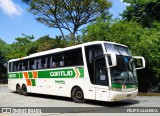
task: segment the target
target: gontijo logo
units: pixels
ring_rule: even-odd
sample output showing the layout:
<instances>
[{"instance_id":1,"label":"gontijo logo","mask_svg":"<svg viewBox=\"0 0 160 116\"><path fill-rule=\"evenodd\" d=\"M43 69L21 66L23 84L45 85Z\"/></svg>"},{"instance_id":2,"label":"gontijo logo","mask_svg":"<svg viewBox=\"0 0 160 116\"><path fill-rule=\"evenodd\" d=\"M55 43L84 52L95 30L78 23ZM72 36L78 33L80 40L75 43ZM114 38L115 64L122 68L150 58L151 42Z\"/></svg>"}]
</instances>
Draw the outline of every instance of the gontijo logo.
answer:
<instances>
[{"instance_id":1,"label":"gontijo logo","mask_svg":"<svg viewBox=\"0 0 160 116\"><path fill-rule=\"evenodd\" d=\"M58 77L59 78L68 77L75 78L79 78L81 73L82 73L84 72L80 72L78 68L72 68L70 69L66 69L58 70L54 70L50 71L50 77L57 78Z\"/></svg>"},{"instance_id":2,"label":"gontijo logo","mask_svg":"<svg viewBox=\"0 0 160 116\"><path fill-rule=\"evenodd\" d=\"M61 77L62 76L73 76L73 71L71 70L67 71L58 71L50 72L50 76L54 76L52 77L57 76L55 77L59 76Z\"/></svg>"}]
</instances>

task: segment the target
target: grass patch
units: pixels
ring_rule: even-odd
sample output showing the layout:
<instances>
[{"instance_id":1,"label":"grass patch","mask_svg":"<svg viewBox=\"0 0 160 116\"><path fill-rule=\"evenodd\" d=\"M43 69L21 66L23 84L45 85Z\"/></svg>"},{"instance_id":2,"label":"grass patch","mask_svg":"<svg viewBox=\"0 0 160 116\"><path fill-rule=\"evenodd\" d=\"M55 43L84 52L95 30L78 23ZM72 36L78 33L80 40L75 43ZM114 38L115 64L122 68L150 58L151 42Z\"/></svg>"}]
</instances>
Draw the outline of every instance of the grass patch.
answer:
<instances>
[{"instance_id":1,"label":"grass patch","mask_svg":"<svg viewBox=\"0 0 160 116\"><path fill-rule=\"evenodd\" d=\"M160 93L138 93L138 96L160 96Z\"/></svg>"}]
</instances>

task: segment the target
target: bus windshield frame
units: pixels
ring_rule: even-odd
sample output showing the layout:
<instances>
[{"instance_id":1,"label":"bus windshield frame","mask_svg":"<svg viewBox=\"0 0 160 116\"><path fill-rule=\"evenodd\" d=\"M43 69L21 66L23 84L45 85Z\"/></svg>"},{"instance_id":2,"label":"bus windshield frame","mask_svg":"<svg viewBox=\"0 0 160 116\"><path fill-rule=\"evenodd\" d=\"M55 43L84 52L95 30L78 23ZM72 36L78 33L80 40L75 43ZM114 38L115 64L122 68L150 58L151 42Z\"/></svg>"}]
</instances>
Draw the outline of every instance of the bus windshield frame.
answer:
<instances>
[{"instance_id":1,"label":"bus windshield frame","mask_svg":"<svg viewBox=\"0 0 160 116\"><path fill-rule=\"evenodd\" d=\"M105 49L107 53L108 54L112 53L116 54L117 65L113 67L110 67L111 83L114 84L126 85L127 84L133 84L137 85L138 84L136 71L135 68L135 63L128 48L124 46L113 44L105 43L105 45L104 43Z\"/></svg>"}]
</instances>

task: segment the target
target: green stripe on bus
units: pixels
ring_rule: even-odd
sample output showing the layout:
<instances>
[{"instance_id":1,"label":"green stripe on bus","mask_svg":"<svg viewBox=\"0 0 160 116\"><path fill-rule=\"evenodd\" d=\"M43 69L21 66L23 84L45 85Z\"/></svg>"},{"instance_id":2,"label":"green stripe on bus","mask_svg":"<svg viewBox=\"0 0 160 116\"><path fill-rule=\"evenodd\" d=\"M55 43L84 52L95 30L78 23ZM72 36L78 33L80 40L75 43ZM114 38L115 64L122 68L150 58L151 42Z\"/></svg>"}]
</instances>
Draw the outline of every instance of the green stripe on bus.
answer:
<instances>
[{"instance_id":1,"label":"green stripe on bus","mask_svg":"<svg viewBox=\"0 0 160 116\"><path fill-rule=\"evenodd\" d=\"M34 77L33 76L32 72L28 72L29 79L30 78Z\"/></svg>"},{"instance_id":2,"label":"green stripe on bus","mask_svg":"<svg viewBox=\"0 0 160 116\"><path fill-rule=\"evenodd\" d=\"M85 68L82 67L78 68L78 69L80 73L80 78L83 78L84 76L84 69Z\"/></svg>"},{"instance_id":3,"label":"green stripe on bus","mask_svg":"<svg viewBox=\"0 0 160 116\"><path fill-rule=\"evenodd\" d=\"M19 76L22 80L23 76L23 75L20 71Z\"/></svg>"},{"instance_id":4,"label":"green stripe on bus","mask_svg":"<svg viewBox=\"0 0 160 116\"><path fill-rule=\"evenodd\" d=\"M126 84L126 86L125 84L126 88L136 88L138 86L135 84ZM118 88L122 89L122 85L124 84L112 84L112 87L117 88Z\"/></svg>"},{"instance_id":5,"label":"green stripe on bus","mask_svg":"<svg viewBox=\"0 0 160 116\"><path fill-rule=\"evenodd\" d=\"M9 73L8 78L11 79L18 79L19 77L19 73Z\"/></svg>"},{"instance_id":6,"label":"green stripe on bus","mask_svg":"<svg viewBox=\"0 0 160 116\"><path fill-rule=\"evenodd\" d=\"M35 79L31 79L32 85L32 86L36 86L36 82Z\"/></svg>"},{"instance_id":7,"label":"green stripe on bus","mask_svg":"<svg viewBox=\"0 0 160 116\"><path fill-rule=\"evenodd\" d=\"M69 68L71 69L62 69L54 70L40 71L38 73L38 78L74 78L76 74L74 70L72 69L74 68Z\"/></svg>"},{"instance_id":8,"label":"green stripe on bus","mask_svg":"<svg viewBox=\"0 0 160 116\"><path fill-rule=\"evenodd\" d=\"M78 68L70 68L62 69L46 70L42 70L38 71L38 78L84 78L84 67L80 67ZM16 73L9 73L9 74L8 78L10 79L14 79L23 78L23 74L22 72L18 72ZM28 76L31 80L33 77L32 71L31 70L29 73L28 71Z\"/></svg>"}]
</instances>

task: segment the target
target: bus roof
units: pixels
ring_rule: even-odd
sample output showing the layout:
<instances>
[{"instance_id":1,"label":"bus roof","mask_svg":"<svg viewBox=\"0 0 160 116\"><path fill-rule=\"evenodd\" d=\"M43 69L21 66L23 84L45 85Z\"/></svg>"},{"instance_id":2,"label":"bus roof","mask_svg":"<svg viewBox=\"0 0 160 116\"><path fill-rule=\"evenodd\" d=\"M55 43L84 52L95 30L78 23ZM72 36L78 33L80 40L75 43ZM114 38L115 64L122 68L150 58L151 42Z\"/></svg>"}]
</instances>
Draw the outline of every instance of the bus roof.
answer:
<instances>
[{"instance_id":1,"label":"bus roof","mask_svg":"<svg viewBox=\"0 0 160 116\"><path fill-rule=\"evenodd\" d=\"M92 42L83 43L81 44L72 46L64 48L57 48L45 51L35 53L31 54L28 56L27 56L20 58L8 60L10 61L8 62L17 61L19 60L31 58L43 55L45 55L58 52L64 51L77 48L90 45L99 44L108 43L122 46L126 47L128 47L122 44L119 44L114 42L102 41L94 41Z\"/></svg>"}]
</instances>

